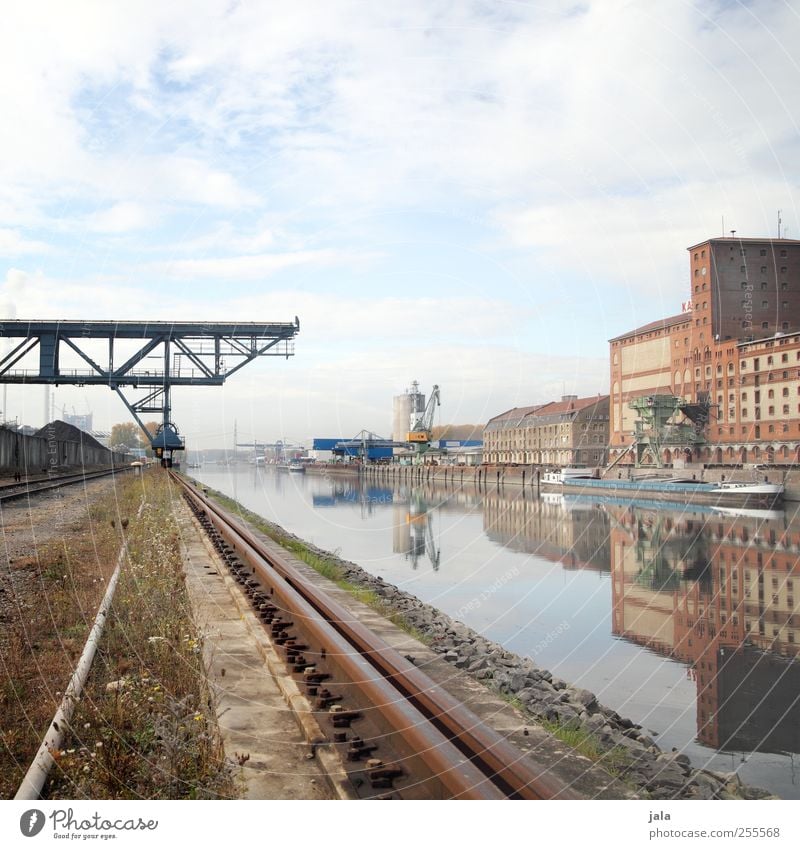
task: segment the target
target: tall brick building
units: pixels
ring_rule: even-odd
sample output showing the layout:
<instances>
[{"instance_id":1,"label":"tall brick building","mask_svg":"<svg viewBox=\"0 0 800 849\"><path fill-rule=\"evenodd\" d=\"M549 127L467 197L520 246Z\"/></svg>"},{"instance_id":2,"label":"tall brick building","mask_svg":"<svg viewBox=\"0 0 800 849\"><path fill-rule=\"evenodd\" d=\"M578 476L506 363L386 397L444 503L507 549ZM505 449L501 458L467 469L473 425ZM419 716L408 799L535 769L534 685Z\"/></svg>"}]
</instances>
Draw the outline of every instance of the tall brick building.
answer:
<instances>
[{"instance_id":1,"label":"tall brick building","mask_svg":"<svg viewBox=\"0 0 800 849\"><path fill-rule=\"evenodd\" d=\"M800 445L800 241L784 239L717 238L689 247L691 294L682 313L651 323L610 340L610 461L616 459L632 445L637 413L628 407L631 399L652 394L674 395L691 404L710 404L708 424L704 428L705 443L688 449L665 448L661 460L668 465L678 459L716 464L761 463L789 464L798 462ZM628 451L619 463L633 463L632 452Z\"/></svg>"}]
</instances>

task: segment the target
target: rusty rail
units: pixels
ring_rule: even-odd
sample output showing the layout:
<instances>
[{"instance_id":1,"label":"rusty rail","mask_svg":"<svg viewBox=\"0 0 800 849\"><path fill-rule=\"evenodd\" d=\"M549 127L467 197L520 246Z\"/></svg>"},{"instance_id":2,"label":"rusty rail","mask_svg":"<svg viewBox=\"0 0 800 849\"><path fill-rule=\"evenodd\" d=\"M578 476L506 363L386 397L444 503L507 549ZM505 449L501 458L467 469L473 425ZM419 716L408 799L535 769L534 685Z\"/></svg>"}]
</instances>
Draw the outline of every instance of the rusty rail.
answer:
<instances>
[{"instance_id":1,"label":"rusty rail","mask_svg":"<svg viewBox=\"0 0 800 849\"><path fill-rule=\"evenodd\" d=\"M0 502L8 501L38 494L62 487L77 483L83 483L106 476L115 476L126 472L130 472L132 467L128 466L120 466L106 469L56 476L0 485Z\"/></svg>"},{"instance_id":2,"label":"rusty rail","mask_svg":"<svg viewBox=\"0 0 800 849\"><path fill-rule=\"evenodd\" d=\"M222 554L246 563L261 582L238 576L250 596L265 600L258 603L277 643L285 645L290 666L303 676L310 694L318 697L318 710L328 710L335 729L349 728L350 722L364 715L380 717L405 765L414 764L412 794L416 798L498 799L503 798L532 799L577 798L571 790L511 744L354 617L352 613L310 582L280 554L268 550L247 526L183 478L171 472L173 480L184 488L197 514L203 514L232 550ZM337 710L338 699L323 684L334 686L333 675L317 671L319 665L336 670L348 687L348 700L356 699L357 710ZM391 767L372 770L373 787L392 787ZM353 750L355 740L363 750L364 740L352 736L346 757L357 759L364 756ZM300 628L304 644L287 635L291 628ZM334 741L346 743L347 731L334 732ZM268 595L262 595L258 582L268 588ZM287 623L280 616L292 617Z\"/></svg>"}]
</instances>

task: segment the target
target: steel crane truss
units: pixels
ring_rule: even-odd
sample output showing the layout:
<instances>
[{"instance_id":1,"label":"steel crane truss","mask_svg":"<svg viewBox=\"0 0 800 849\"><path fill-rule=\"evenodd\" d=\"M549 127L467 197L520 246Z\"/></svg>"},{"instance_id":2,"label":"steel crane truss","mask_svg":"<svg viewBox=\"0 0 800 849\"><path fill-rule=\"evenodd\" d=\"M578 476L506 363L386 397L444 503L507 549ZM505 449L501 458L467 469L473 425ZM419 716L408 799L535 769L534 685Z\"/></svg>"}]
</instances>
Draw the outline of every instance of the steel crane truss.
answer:
<instances>
[{"instance_id":1,"label":"steel crane truss","mask_svg":"<svg viewBox=\"0 0 800 849\"><path fill-rule=\"evenodd\" d=\"M171 406L170 391L173 386L219 386L245 365L260 356L293 356L294 338L299 330L299 319L292 322L263 323L94 321L0 321L0 337L22 340L0 358L0 382L9 384L106 385L118 394L142 429L147 431L139 414L160 413L162 421L157 434L150 436L152 447L170 450L182 449L184 445L170 419ZM119 365L115 364L115 343L121 340L143 340L142 344ZM102 365L85 350L84 343L90 340L107 342L107 365ZM85 368L62 368L60 360L61 342L85 363ZM120 390L125 386L150 389L145 397L130 402ZM38 348L38 368L14 368ZM159 360L159 365L140 368L145 358Z\"/></svg>"}]
</instances>

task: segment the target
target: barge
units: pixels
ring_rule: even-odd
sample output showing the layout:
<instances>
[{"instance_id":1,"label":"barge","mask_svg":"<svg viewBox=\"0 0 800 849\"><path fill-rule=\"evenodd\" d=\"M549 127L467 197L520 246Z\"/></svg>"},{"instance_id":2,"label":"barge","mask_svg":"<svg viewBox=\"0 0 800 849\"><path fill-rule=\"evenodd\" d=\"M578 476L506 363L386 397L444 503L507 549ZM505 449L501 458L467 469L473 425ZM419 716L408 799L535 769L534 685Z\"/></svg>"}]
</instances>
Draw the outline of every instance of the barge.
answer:
<instances>
[{"instance_id":1,"label":"barge","mask_svg":"<svg viewBox=\"0 0 800 849\"><path fill-rule=\"evenodd\" d=\"M745 482L741 481L707 482L684 478L665 478L601 479L592 477L584 471L580 475L576 469L545 473L541 481L542 486L564 493L602 496L606 494L629 499L643 499L680 503L694 503L744 508L771 509L781 506L784 496L784 485L767 482Z\"/></svg>"}]
</instances>

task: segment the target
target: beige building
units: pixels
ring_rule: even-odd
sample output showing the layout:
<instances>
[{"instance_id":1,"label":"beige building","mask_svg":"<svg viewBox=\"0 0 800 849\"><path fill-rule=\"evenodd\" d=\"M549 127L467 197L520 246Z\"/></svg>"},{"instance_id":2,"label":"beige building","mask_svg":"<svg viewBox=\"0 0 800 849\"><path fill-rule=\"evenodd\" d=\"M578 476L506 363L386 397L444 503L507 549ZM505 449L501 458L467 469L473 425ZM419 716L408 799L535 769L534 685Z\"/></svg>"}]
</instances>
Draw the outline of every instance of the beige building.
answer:
<instances>
[{"instance_id":1,"label":"beige building","mask_svg":"<svg viewBox=\"0 0 800 849\"><path fill-rule=\"evenodd\" d=\"M609 430L609 396L599 395L581 399L573 395L562 396L561 401L509 410L490 420L483 431L484 462L530 464L564 467L593 467L606 465Z\"/></svg>"}]
</instances>

